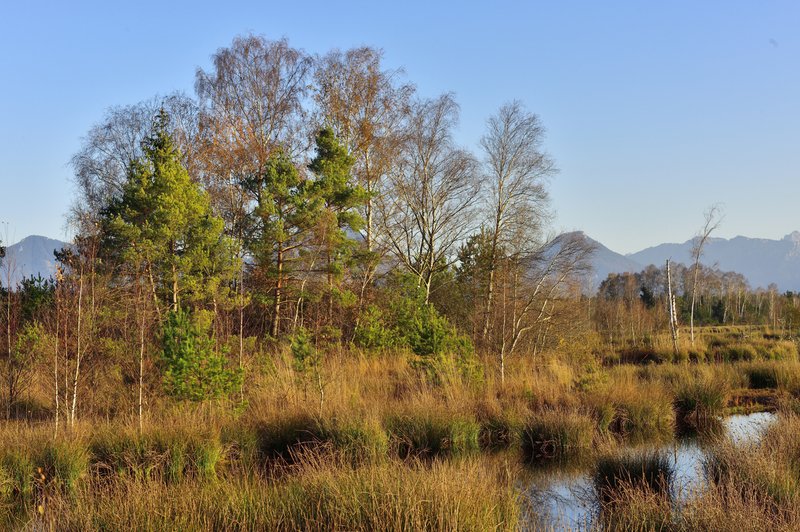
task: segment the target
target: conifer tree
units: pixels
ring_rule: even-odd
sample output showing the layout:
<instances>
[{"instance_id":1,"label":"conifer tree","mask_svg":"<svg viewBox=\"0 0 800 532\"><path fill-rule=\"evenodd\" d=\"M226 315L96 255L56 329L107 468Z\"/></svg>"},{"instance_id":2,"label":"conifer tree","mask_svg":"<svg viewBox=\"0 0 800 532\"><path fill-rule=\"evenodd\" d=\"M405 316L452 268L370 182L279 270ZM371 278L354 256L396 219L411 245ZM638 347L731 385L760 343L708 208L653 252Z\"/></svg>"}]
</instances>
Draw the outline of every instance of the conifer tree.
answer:
<instances>
[{"instance_id":1,"label":"conifer tree","mask_svg":"<svg viewBox=\"0 0 800 532\"><path fill-rule=\"evenodd\" d=\"M232 263L229 240L223 236L223 220L212 214L208 196L197 184L192 182L181 162L180 154L167 131L168 117L163 109L156 118L152 132L143 143L144 157L131 162L121 197L106 208L103 214L104 246L106 254L113 256L121 263L134 264L150 285L158 309L166 301L173 311L178 311L182 301L196 304L221 284L220 276L231 271Z\"/></svg>"},{"instance_id":2,"label":"conifer tree","mask_svg":"<svg viewBox=\"0 0 800 532\"><path fill-rule=\"evenodd\" d=\"M328 313L330 318L333 312L333 302L336 297L340 299L347 298L347 294L341 292L339 285L345 269L355 256L357 249L357 243L352 237L363 227L364 221L358 210L366 201L367 195L363 188L355 183L351 171L354 160L347 152L346 148L338 141L331 128L323 128L316 137L317 154L308 167L316 175L315 190L323 203L324 208L318 228L318 235L325 260L328 288Z\"/></svg>"},{"instance_id":3,"label":"conifer tree","mask_svg":"<svg viewBox=\"0 0 800 532\"><path fill-rule=\"evenodd\" d=\"M277 150L267 162L263 171L244 179L242 184L255 203L255 207L250 216L248 240L248 247L253 255L259 284L269 286L272 313L269 329L270 335L276 339L280 331L281 318L289 282L292 278L293 269L312 240L314 228L318 221L322 205L320 198L314 189L313 182L306 180L292 160L282 150Z\"/></svg>"}]
</instances>

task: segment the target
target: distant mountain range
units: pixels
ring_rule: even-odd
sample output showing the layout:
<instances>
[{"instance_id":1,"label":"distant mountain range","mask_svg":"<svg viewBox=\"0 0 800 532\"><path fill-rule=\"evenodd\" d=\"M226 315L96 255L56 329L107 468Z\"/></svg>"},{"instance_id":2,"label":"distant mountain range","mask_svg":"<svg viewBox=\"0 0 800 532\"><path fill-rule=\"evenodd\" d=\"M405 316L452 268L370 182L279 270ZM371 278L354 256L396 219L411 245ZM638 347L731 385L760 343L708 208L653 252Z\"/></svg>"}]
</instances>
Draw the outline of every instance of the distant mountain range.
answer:
<instances>
[{"instance_id":1,"label":"distant mountain range","mask_svg":"<svg viewBox=\"0 0 800 532\"><path fill-rule=\"evenodd\" d=\"M789 290L800 291L800 231L794 231L780 240L758 239L739 236L731 239L713 238L706 244L701 262L709 266L715 266L724 271L733 271L743 274L753 288L762 287L775 283L781 291ZM661 244L627 255L616 253L600 243L584 235L596 247L592 259L593 272L591 282L596 287L611 273L637 272L652 264L662 266L667 258L689 265L691 260L692 239L682 243ZM69 245L65 242L40 236L29 236L18 243L8 246L5 260L13 266L11 279L12 285L32 275L41 275L46 278L56 273L53 251ZM6 285L6 270L4 265L0 270L0 284Z\"/></svg>"},{"instance_id":2,"label":"distant mountain range","mask_svg":"<svg viewBox=\"0 0 800 532\"><path fill-rule=\"evenodd\" d=\"M765 287L772 283L776 284L781 291L789 290L800 291L800 231L795 231L778 240L749 238L740 236L731 239L711 238L704 247L701 263L725 271L732 271L744 274L752 288ZM637 272L652 264L661 267L667 259L687 265L692 263L691 252L693 245L693 239L682 243L661 244L635 253L624 255L615 253L596 241L597 249L593 258L595 287L610 273Z\"/></svg>"},{"instance_id":3,"label":"distant mountain range","mask_svg":"<svg viewBox=\"0 0 800 532\"><path fill-rule=\"evenodd\" d=\"M42 277L47 278L55 274L55 267L54 250L58 250L70 245L61 241L41 236L34 235L27 237L15 244L8 246L6 250L6 256L2 261L0 268L0 285L6 286L7 282L8 265L10 269L10 283L13 287L23 279L33 276L41 275Z\"/></svg>"}]
</instances>

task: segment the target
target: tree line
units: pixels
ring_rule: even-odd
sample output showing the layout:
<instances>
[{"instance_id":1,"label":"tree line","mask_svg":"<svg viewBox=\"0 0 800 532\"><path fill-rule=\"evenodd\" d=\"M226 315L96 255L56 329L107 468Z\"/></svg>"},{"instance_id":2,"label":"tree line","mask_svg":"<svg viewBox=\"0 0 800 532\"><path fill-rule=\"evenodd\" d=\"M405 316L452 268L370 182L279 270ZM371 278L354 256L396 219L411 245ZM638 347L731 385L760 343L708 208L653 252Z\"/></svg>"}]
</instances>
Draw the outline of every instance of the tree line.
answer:
<instances>
[{"instance_id":1,"label":"tree line","mask_svg":"<svg viewBox=\"0 0 800 532\"><path fill-rule=\"evenodd\" d=\"M385 68L381 51L367 47L312 56L284 41L244 35L213 55L210 69L197 69L194 96L177 93L111 109L87 133L72 160L77 193L68 218L76 235L70 247L58 251L55 279L31 279L3 290L7 418L37 406L24 398L33 389L50 396L46 410L59 423L73 426L82 409L143 417L148 404L166 397L189 401L216 399L244 401L258 353L290 352L299 375L316 376L322 394L319 366L324 353L340 349L398 350L410 353L416 366L433 380L476 373L475 351L492 357L503 380L507 356L542 349L572 297L578 295L591 247L578 235L549 238L548 180L558 171L543 146L545 131L539 117L514 100L490 116L476 152L455 142L460 109L452 93L423 98L400 70ZM8 260L1 266L9 273L15 266Z\"/></svg>"},{"instance_id":2,"label":"tree line","mask_svg":"<svg viewBox=\"0 0 800 532\"><path fill-rule=\"evenodd\" d=\"M451 93L424 98L399 70L385 68L380 50L367 47L312 56L284 41L244 35L215 53L210 69L197 69L194 96L177 93L111 109L88 131L72 161L77 194L68 217L76 235L70 247L55 252L57 268L54 279L32 278L10 287L15 266L0 247L3 397L6 417L52 418L56 433L82 416L134 415L141 424L148 411L164 401L244 403L272 358L288 356L297 377L325 397L324 358L332 353L390 351L409 356L413 368L434 383L447 379L478 379L486 367L504 382L509 357L532 356L573 341L588 349L593 334L612 347L642 345L667 329L669 304L665 269L652 266L640 273L610 274L593 296L585 280L592 248L580 232L551 237L548 183L558 170L544 148L545 129L539 117L514 100L489 116L476 151L455 142L460 107ZM800 322L798 295L750 289L741 275L700 265L703 240L698 240L691 266L673 265L671 277L678 321L695 325L757 323L790 330ZM719 222L712 208L702 233L706 239Z\"/></svg>"},{"instance_id":3,"label":"tree line","mask_svg":"<svg viewBox=\"0 0 800 532\"><path fill-rule=\"evenodd\" d=\"M687 266L679 263L671 265L671 274L676 303L676 314L679 322L685 327L690 324L692 317L692 298L696 299L694 320L701 326L726 326L757 325L768 326L777 334L782 331L791 335L800 325L800 294L790 291L780 292L774 283L765 288L752 288L742 274L700 264ZM609 344L639 346L668 327L669 315L666 268L651 265L641 271L633 273L610 274L599 286L595 300L593 316L596 329Z\"/></svg>"}]
</instances>

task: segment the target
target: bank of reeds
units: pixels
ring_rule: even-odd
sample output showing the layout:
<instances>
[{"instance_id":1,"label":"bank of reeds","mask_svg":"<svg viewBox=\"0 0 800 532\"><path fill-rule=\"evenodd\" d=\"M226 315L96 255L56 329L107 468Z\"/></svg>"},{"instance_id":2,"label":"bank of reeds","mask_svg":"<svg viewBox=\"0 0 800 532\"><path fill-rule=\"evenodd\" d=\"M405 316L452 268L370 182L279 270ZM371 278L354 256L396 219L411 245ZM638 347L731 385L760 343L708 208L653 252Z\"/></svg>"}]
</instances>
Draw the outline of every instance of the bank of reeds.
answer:
<instances>
[{"instance_id":1,"label":"bank of reeds","mask_svg":"<svg viewBox=\"0 0 800 532\"><path fill-rule=\"evenodd\" d=\"M484 359L483 380L454 380L438 385L416 372L402 353L365 354L341 351L326 356L322 370L326 398L321 404L315 387L304 387L286 358L278 355L254 367L244 403L180 405L155 396L140 432L136 418L120 416L106 420L87 411L76 427L53 437L52 424L12 422L0 426L0 512L3 523L31 526L36 515L54 527L55 507L66 528L91 522L121 524L111 513L113 500L135 524L150 529L168 525L145 514L175 515L174 527L255 526L315 528L316 519L329 519L344 527L365 528L374 523L366 514L348 521L328 513L334 504L351 509L356 503L386 519L416 497L437 497L458 508L456 488L467 484L460 468L470 468L471 474L490 463L497 450L537 465L561 460L580 461L633 442L670 440L679 421L718 418L725 410L728 395L749 389L772 394L781 412L800 412L800 363L793 360L722 363L688 362L665 364L604 366L585 357L565 360L519 356L509 360L505 384L494 375L494 359ZM736 453L718 452L714 486L745 486L735 494L716 488L705 498L710 506L731 497L784 508L794 495L800 452L791 446L792 437L767 436L772 455L791 456L794 465L772 466L766 460L741 464ZM657 523L663 501L658 493L622 482L615 490L619 508L635 508L626 515L641 517L641 523ZM473 527L506 521L482 505L510 505L517 489L510 483L498 483L487 493L471 495L462 502L479 506L468 510ZM461 522L426 507L404 521L395 516L396 526L447 527ZM240 502L259 490L267 490L276 509L263 521ZM346 505L332 481L365 490ZM447 470L455 476L453 485L424 480L426 472ZM724 341L703 340L709 349L720 349L733 341L731 332L719 332ZM378 500L381 492L406 497L395 506ZM183 500L195 493L208 509L204 513ZM690 505L697 524L715 514ZM784 433L800 437L800 431L782 422ZM427 486L425 493L400 484L414 482ZM764 339L765 344L776 345L780 340Z\"/></svg>"},{"instance_id":2,"label":"bank of reeds","mask_svg":"<svg viewBox=\"0 0 800 532\"><path fill-rule=\"evenodd\" d=\"M554 410L537 413L531 416L522 428L520 440L524 459L529 463L536 463L553 460L580 459L593 452L597 433L597 426L593 418L586 414L575 411L567 411Z\"/></svg>"},{"instance_id":3,"label":"bank of reeds","mask_svg":"<svg viewBox=\"0 0 800 532\"><path fill-rule=\"evenodd\" d=\"M116 482L101 485L84 484L69 498L60 494L43 501L40 508L23 516L7 516L2 524L8 527L27 526L38 529L69 530L461 530L514 530L517 524L519 506L508 478L480 461L438 462L430 466L390 461L364 468L352 468L327 457L313 458L307 455L302 465L291 466L291 472L275 482L258 476L235 477L212 485L191 480L175 484L147 482Z\"/></svg>"},{"instance_id":4,"label":"bank of reeds","mask_svg":"<svg viewBox=\"0 0 800 532\"><path fill-rule=\"evenodd\" d=\"M711 378L703 376L697 376L693 378L687 378L675 384L675 407L681 423L693 429L700 430L714 424L722 414L728 403L728 397L730 390L728 382L722 378Z\"/></svg>"},{"instance_id":5,"label":"bank of reeds","mask_svg":"<svg viewBox=\"0 0 800 532\"><path fill-rule=\"evenodd\" d=\"M708 487L687 503L680 516L681 528L687 530L800 530L800 468L800 419L791 415L783 415L767 429L760 441L736 443L730 440L721 441L710 452L704 465L709 483Z\"/></svg>"}]
</instances>

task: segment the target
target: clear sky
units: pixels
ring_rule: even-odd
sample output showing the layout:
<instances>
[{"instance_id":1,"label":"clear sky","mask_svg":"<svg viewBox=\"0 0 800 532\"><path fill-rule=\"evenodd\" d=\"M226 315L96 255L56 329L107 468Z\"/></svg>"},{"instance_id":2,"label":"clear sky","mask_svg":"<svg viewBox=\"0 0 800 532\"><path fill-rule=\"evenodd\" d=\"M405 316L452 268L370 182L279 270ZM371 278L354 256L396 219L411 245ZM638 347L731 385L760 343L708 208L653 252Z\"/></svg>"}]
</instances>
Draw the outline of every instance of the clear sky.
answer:
<instances>
[{"instance_id":1,"label":"clear sky","mask_svg":"<svg viewBox=\"0 0 800 532\"><path fill-rule=\"evenodd\" d=\"M519 99L540 116L548 131L546 146L561 170L551 183L556 230L583 230L616 251L630 252L662 242L687 240L702 226L703 212L712 203L723 203L727 215L717 235L779 238L800 227L800 5L795 1L686 0L663 2L622 1L438 2L434 1L374 2L167 2L4 1L0 10L0 221L8 221L10 242L34 234L66 239L64 217L73 194L68 161L91 125L101 119L106 108L180 90L192 94L196 67L208 68L211 54L240 34L253 33L288 40L311 54L366 44L384 49L387 67L402 67L423 96L454 91L463 111L458 141L476 148L486 119L505 101Z\"/></svg>"}]
</instances>

